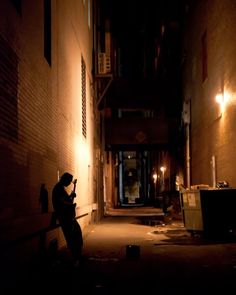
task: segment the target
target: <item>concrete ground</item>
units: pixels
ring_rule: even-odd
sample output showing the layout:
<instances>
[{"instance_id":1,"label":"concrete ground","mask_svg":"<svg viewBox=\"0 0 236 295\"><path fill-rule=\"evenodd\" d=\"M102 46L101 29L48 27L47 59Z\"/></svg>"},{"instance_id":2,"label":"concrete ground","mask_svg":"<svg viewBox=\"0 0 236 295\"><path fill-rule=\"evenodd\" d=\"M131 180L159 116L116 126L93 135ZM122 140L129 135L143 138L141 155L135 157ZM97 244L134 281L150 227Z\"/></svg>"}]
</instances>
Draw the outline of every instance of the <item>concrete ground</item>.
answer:
<instances>
[{"instance_id":1,"label":"concrete ground","mask_svg":"<svg viewBox=\"0 0 236 295\"><path fill-rule=\"evenodd\" d=\"M225 239L206 239L199 235L192 235L186 231L181 220L177 220L152 216L136 216L107 216L99 224L92 226L84 238L84 260L80 268L74 268L68 250L60 251L58 256L50 261L40 261L32 270L28 279L20 283L17 290L28 291L32 293L54 292L53 294L145 294L209 294L215 293L234 294L236 290L236 240L232 237Z\"/></svg>"}]
</instances>

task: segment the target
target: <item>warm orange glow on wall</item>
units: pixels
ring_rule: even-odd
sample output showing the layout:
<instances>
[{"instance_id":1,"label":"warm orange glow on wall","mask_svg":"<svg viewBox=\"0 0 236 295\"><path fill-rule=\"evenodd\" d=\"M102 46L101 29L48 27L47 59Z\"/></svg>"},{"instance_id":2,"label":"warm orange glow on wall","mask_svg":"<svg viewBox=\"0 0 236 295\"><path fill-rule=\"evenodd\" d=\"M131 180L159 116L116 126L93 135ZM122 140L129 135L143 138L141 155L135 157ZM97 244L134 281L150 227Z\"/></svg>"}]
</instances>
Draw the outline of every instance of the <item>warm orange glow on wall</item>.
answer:
<instances>
[{"instance_id":1,"label":"warm orange glow on wall","mask_svg":"<svg viewBox=\"0 0 236 295\"><path fill-rule=\"evenodd\" d=\"M225 107L227 103L229 100L229 94L227 93L219 93L221 94L217 94L215 98L217 103L220 105L220 108L221 116L225 110Z\"/></svg>"}]
</instances>

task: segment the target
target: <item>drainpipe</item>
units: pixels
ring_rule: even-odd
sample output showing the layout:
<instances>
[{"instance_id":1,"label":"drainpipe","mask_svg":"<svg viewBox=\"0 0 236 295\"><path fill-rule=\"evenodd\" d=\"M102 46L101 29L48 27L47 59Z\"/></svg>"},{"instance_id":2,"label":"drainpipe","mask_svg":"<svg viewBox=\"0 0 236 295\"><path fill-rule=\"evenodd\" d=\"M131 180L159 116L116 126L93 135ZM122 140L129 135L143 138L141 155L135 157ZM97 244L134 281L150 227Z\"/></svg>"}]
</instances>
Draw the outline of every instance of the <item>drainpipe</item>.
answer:
<instances>
[{"instance_id":1,"label":"drainpipe","mask_svg":"<svg viewBox=\"0 0 236 295\"><path fill-rule=\"evenodd\" d=\"M189 133L190 127L189 129L189 124L186 124L186 165L187 181L187 188L191 189L190 188L190 137Z\"/></svg>"},{"instance_id":2,"label":"drainpipe","mask_svg":"<svg viewBox=\"0 0 236 295\"><path fill-rule=\"evenodd\" d=\"M215 189L216 185L216 164L215 157L213 154L212 159L212 178L213 182L212 185Z\"/></svg>"},{"instance_id":3,"label":"drainpipe","mask_svg":"<svg viewBox=\"0 0 236 295\"><path fill-rule=\"evenodd\" d=\"M185 126L186 134L186 179L187 177L186 182L187 188L190 189L190 131L191 113L191 106L190 108L191 99L184 101L183 107L183 111L182 116L183 122Z\"/></svg>"}]
</instances>

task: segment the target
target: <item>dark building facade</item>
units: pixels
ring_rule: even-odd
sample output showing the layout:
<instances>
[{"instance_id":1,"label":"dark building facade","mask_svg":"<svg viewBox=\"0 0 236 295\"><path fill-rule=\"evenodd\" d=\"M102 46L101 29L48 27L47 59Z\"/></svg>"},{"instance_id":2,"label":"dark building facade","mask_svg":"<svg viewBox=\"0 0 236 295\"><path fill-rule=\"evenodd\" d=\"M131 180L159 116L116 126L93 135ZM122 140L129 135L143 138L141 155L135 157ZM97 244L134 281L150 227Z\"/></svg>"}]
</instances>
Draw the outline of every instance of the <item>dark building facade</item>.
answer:
<instances>
[{"instance_id":1,"label":"dark building facade","mask_svg":"<svg viewBox=\"0 0 236 295\"><path fill-rule=\"evenodd\" d=\"M157 191L170 190L175 190L176 178L182 179L182 134L180 129L182 104L181 85L181 47L183 4L175 6L173 2L169 3L162 1L155 3L148 1L145 6L134 1L124 2L126 1L100 1L100 16L97 28L98 39L98 65L103 61L103 66L98 67L97 75L98 95L101 93L98 106L104 121L104 147L107 154L105 166L107 184L105 198L108 206L133 204L154 205L155 196L153 190L153 170L159 176L156 183ZM139 184L139 194L132 196L131 201L126 195L127 176L130 169L134 171L136 180ZM159 168L164 167L165 174Z\"/></svg>"}]
</instances>

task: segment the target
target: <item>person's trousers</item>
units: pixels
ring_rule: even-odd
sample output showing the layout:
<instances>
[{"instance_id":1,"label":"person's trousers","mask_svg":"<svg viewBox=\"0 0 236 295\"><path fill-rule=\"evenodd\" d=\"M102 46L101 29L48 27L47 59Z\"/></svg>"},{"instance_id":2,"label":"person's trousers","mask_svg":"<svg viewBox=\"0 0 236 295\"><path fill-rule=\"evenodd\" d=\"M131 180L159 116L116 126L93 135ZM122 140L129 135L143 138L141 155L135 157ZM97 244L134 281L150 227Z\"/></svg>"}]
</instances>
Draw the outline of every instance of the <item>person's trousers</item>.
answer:
<instances>
[{"instance_id":1,"label":"person's trousers","mask_svg":"<svg viewBox=\"0 0 236 295\"><path fill-rule=\"evenodd\" d=\"M79 224L76 219L74 219L70 221L72 222L63 222L61 225L64 236L68 247L71 252L72 255L75 260L80 259L82 254L83 240L83 238L81 228Z\"/></svg>"}]
</instances>

